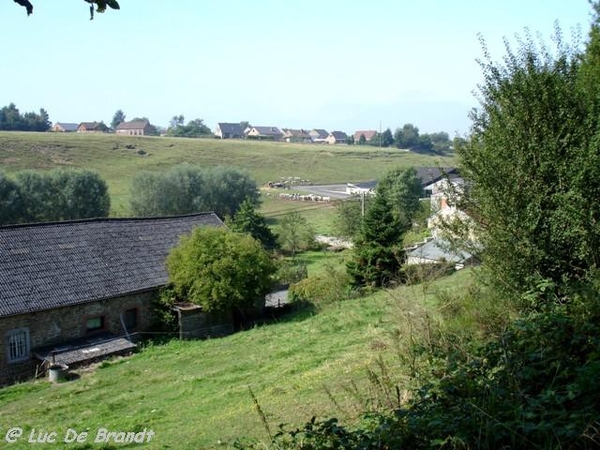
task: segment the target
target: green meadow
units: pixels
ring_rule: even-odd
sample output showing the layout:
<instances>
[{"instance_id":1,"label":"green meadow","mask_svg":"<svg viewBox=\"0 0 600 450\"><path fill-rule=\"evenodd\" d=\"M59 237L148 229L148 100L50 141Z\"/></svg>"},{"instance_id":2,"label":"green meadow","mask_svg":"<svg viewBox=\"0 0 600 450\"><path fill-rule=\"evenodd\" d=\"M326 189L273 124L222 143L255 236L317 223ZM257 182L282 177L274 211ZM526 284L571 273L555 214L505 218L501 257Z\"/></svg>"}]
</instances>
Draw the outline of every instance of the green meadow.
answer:
<instances>
[{"instance_id":1,"label":"green meadow","mask_svg":"<svg viewBox=\"0 0 600 450\"><path fill-rule=\"evenodd\" d=\"M277 181L282 178L294 177L314 183L340 183L363 181L378 178L389 169L400 166L418 166L453 165L453 156L435 156L423 155L391 148L380 148L367 146L325 145L300 144L241 140L195 139L160 137L132 137L109 134L39 133L0 132L0 168L8 173L24 169L46 170L61 167L96 169L108 183L112 202L111 216L129 216L128 209L132 177L139 171L146 170L159 171L178 164L186 163L205 167L223 165L247 171L260 187L269 181ZM300 208L298 204L264 196L265 200L263 208L266 215L275 215L289 209ZM307 214L316 216L316 220L326 229L317 208L307 209Z\"/></svg>"},{"instance_id":2,"label":"green meadow","mask_svg":"<svg viewBox=\"0 0 600 450\"><path fill-rule=\"evenodd\" d=\"M327 306L319 311L304 310L284 317L273 323L252 328L227 337L200 341L173 341L160 345L150 345L131 357L112 360L82 372L78 379L51 385L46 379L0 389L0 437L11 427L22 427L28 437L32 429L57 432L60 437L70 428L91 433L86 445L70 444L64 448L137 448L135 444L102 447L91 442L99 428L115 431L141 431L146 428L155 432L154 440L143 445L144 449L179 449L228 448L235 439L242 436L268 441L267 429L258 412L250 391L257 399L271 433L275 433L281 423L299 427L314 415L321 418L337 417L345 423L352 423L373 399L369 397L368 369L378 372L380 360L398 377L393 380L402 391L408 387L398 355L397 339L408 336L412 328L409 320L416 320L428 296L467 285L472 279L471 271L462 271L426 286L406 286ZM22 440L8 447L14 449L30 449L33 445Z\"/></svg>"}]
</instances>

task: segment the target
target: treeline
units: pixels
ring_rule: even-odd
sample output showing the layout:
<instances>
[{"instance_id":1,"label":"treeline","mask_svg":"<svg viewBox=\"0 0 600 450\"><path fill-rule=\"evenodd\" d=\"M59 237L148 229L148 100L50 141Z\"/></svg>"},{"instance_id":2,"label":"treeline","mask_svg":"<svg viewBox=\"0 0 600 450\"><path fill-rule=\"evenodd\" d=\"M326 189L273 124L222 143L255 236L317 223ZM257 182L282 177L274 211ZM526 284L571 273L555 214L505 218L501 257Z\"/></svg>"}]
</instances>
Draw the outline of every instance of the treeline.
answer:
<instances>
[{"instance_id":1,"label":"treeline","mask_svg":"<svg viewBox=\"0 0 600 450\"><path fill-rule=\"evenodd\" d=\"M44 108L40 109L39 113L29 112L22 114L20 112L14 103L10 103L8 106L4 106L0 111L0 130L5 131L46 131L50 129L51 125L47 111Z\"/></svg>"},{"instance_id":2,"label":"treeline","mask_svg":"<svg viewBox=\"0 0 600 450\"><path fill-rule=\"evenodd\" d=\"M247 199L254 204L258 204L259 194L256 184L247 173L230 168L222 167L201 168L183 164L172 168L164 172L140 172L132 180L130 209L134 216L154 216L177 215L206 211L213 211L220 217L232 216L236 213L243 201Z\"/></svg>"},{"instance_id":3,"label":"treeline","mask_svg":"<svg viewBox=\"0 0 600 450\"><path fill-rule=\"evenodd\" d=\"M4 173L0 173L0 225L23 223L48 222L109 216L110 200L106 183L97 173L89 170L60 170L46 172L28 170L17 172L14 178L7 177Z\"/></svg>"},{"instance_id":4,"label":"treeline","mask_svg":"<svg viewBox=\"0 0 600 450\"><path fill-rule=\"evenodd\" d=\"M380 147L396 147L400 149L408 149L412 151L444 153L457 147L463 143L464 139L457 136L451 139L448 133L444 132L428 133L420 133L418 127L412 124L408 123L398 128L392 133L390 127L381 133L376 133L369 140L365 135L361 134L356 140L354 136L349 137L349 143L359 145L368 145Z\"/></svg>"}]
</instances>

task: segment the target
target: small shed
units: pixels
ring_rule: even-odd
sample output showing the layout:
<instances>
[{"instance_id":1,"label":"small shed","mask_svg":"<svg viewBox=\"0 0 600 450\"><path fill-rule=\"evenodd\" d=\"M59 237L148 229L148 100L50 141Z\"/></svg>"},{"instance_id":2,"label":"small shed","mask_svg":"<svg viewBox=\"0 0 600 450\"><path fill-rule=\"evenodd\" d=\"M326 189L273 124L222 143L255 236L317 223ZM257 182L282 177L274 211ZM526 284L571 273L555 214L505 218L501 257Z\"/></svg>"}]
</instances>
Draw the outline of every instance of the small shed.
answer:
<instances>
[{"instance_id":1,"label":"small shed","mask_svg":"<svg viewBox=\"0 0 600 450\"><path fill-rule=\"evenodd\" d=\"M215 313L208 314L203 311L202 307L191 303L176 303L172 308L178 317L179 335L180 339L198 339L232 334L234 331L233 316L231 312Z\"/></svg>"}]
</instances>

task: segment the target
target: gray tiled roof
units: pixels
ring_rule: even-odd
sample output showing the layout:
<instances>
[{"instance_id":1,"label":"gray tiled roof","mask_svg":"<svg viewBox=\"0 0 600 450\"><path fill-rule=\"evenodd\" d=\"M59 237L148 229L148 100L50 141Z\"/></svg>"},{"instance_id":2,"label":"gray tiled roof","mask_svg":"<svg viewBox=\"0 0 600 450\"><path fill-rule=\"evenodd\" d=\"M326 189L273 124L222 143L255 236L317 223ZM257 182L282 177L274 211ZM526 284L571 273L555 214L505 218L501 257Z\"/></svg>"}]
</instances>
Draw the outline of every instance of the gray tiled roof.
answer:
<instances>
[{"instance_id":1,"label":"gray tiled roof","mask_svg":"<svg viewBox=\"0 0 600 450\"><path fill-rule=\"evenodd\" d=\"M164 261L170 249L178 243L181 235L188 233L196 226L223 226L222 222L213 212L186 216L161 218L127 219L101 219L45 224L21 225L0 227L0 317L72 305L151 289L165 284L168 279Z\"/></svg>"},{"instance_id":2,"label":"gray tiled roof","mask_svg":"<svg viewBox=\"0 0 600 450\"><path fill-rule=\"evenodd\" d=\"M143 129L150 124L147 120L133 120L135 121L123 122L119 123L116 128L118 130L136 130Z\"/></svg>"},{"instance_id":3,"label":"gray tiled roof","mask_svg":"<svg viewBox=\"0 0 600 450\"><path fill-rule=\"evenodd\" d=\"M222 134L229 135L243 136L243 130L240 123L218 123L218 126Z\"/></svg>"},{"instance_id":4,"label":"gray tiled roof","mask_svg":"<svg viewBox=\"0 0 600 450\"><path fill-rule=\"evenodd\" d=\"M283 133L277 127L261 126L256 126L253 128L257 130L256 131L262 135L269 136L273 136L282 135Z\"/></svg>"},{"instance_id":5,"label":"gray tiled roof","mask_svg":"<svg viewBox=\"0 0 600 450\"><path fill-rule=\"evenodd\" d=\"M407 253L408 257L418 258L433 261L446 261L454 263L461 263L472 257L470 253L465 251L453 250L451 247L450 243L442 239L433 239L421 246Z\"/></svg>"},{"instance_id":6,"label":"gray tiled roof","mask_svg":"<svg viewBox=\"0 0 600 450\"><path fill-rule=\"evenodd\" d=\"M77 131L79 124L75 123L66 123L58 122L54 125L57 126L59 126L66 131Z\"/></svg>"},{"instance_id":7,"label":"gray tiled roof","mask_svg":"<svg viewBox=\"0 0 600 450\"><path fill-rule=\"evenodd\" d=\"M345 132L337 131L332 131L330 134L337 140L345 141L348 137L346 133Z\"/></svg>"}]
</instances>

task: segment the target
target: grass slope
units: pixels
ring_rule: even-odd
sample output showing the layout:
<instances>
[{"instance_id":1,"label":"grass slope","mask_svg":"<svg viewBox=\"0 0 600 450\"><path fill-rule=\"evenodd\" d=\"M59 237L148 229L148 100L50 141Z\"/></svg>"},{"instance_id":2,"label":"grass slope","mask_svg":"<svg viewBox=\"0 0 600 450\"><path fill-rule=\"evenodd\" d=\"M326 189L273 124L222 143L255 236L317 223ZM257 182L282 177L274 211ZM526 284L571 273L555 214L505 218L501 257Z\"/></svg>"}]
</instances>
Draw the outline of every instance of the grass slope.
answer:
<instances>
[{"instance_id":1,"label":"grass slope","mask_svg":"<svg viewBox=\"0 0 600 450\"><path fill-rule=\"evenodd\" d=\"M157 435L144 449L192 449L216 447L219 442L230 442L238 436L252 436L266 440L266 434L249 392L249 386L260 402L272 430L281 422L300 425L315 415L320 417L333 416L349 420L358 412L359 400L347 391L352 381L365 386L365 368L381 357L393 362L392 337L402 332L396 318L407 313L400 305L400 299L421 302L420 287L401 287L392 292L385 292L331 306L316 315L305 313L290 317L285 321L248 330L225 338L202 341L172 341L164 345L150 346L132 357L116 360L81 375L80 379L55 385L42 381L21 384L0 390L0 436L4 436L8 428L16 426L24 428L27 437L32 429L58 432L61 437L68 428L90 432L87 446L70 444L69 448L101 448L91 442L99 428L121 431L152 429ZM448 289L468 282L471 273L464 271L432 284L429 289ZM32 448L24 439L10 446L14 449ZM332 392L339 406L335 405L325 392L325 386ZM129 444L130 449L140 444Z\"/></svg>"},{"instance_id":2,"label":"grass slope","mask_svg":"<svg viewBox=\"0 0 600 450\"><path fill-rule=\"evenodd\" d=\"M60 167L84 168L97 170L108 183L112 202L112 216L128 215L128 202L131 179L139 170L160 170L182 163L204 166L224 165L245 170L261 185L271 180L278 180L282 177L296 177L316 183L329 183L366 180L377 178L386 171L397 166L415 166L453 165L453 157L435 157L401 151L394 148L382 149L365 146L291 144L287 143L232 140L173 138L161 137L133 137L104 134L96 135L53 133L30 133L0 132L0 168L9 173L24 169L37 169L44 170Z\"/></svg>"}]
</instances>

